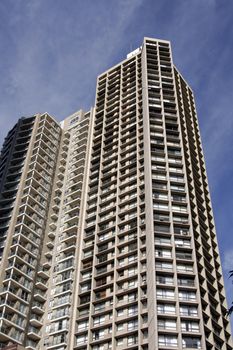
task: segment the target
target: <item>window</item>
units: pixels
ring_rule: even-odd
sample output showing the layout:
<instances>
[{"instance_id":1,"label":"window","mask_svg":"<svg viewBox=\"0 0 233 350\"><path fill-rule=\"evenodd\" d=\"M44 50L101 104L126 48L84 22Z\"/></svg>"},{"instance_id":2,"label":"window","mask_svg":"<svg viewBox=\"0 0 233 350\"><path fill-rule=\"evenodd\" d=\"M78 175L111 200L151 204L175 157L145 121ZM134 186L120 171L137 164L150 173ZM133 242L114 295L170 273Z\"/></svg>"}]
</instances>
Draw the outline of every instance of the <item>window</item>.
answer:
<instances>
[{"instance_id":1,"label":"window","mask_svg":"<svg viewBox=\"0 0 233 350\"><path fill-rule=\"evenodd\" d=\"M193 287L195 285L194 280L195 279L190 278L186 278L182 277L184 278L178 278L178 285L181 286L186 286Z\"/></svg>"},{"instance_id":2,"label":"window","mask_svg":"<svg viewBox=\"0 0 233 350\"><path fill-rule=\"evenodd\" d=\"M159 203L154 203L153 206L154 209L164 210L167 211L168 209L168 205L163 204Z\"/></svg>"},{"instance_id":3,"label":"window","mask_svg":"<svg viewBox=\"0 0 233 350\"><path fill-rule=\"evenodd\" d=\"M156 249L155 252L155 256L158 257L171 258L171 251L166 249Z\"/></svg>"},{"instance_id":4,"label":"window","mask_svg":"<svg viewBox=\"0 0 233 350\"><path fill-rule=\"evenodd\" d=\"M103 314L102 316L96 317L95 317L93 321L93 325L99 325L105 322L105 317Z\"/></svg>"},{"instance_id":5,"label":"window","mask_svg":"<svg viewBox=\"0 0 233 350\"><path fill-rule=\"evenodd\" d=\"M124 259L119 259L118 262L119 266L124 266L125 262Z\"/></svg>"},{"instance_id":6,"label":"window","mask_svg":"<svg viewBox=\"0 0 233 350\"><path fill-rule=\"evenodd\" d=\"M177 238L175 240L175 245L178 247L190 247L191 245L190 239L189 241L188 239Z\"/></svg>"},{"instance_id":7,"label":"window","mask_svg":"<svg viewBox=\"0 0 233 350\"><path fill-rule=\"evenodd\" d=\"M90 257L93 255L93 250L87 250L89 251L85 251L83 254L84 259L85 258Z\"/></svg>"},{"instance_id":8,"label":"window","mask_svg":"<svg viewBox=\"0 0 233 350\"><path fill-rule=\"evenodd\" d=\"M136 320L131 320L133 321L129 321L128 324L128 331L136 329L138 326L138 321Z\"/></svg>"},{"instance_id":9,"label":"window","mask_svg":"<svg viewBox=\"0 0 233 350\"><path fill-rule=\"evenodd\" d=\"M161 222L168 221L169 221L169 216L164 214L154 214L154 220L161 221Z\"/></svg>"},{"instance_id":10,"label":"window","mask_svg":"<svg viewBox=\"0 0 233 350\"><path fill-rule=\"evenodd\" d=\"M148 315L143 315L142 318L143 325L144 324L148 322Z\"/></svg>"},{"instance_id":11,"label":"window","mask_svg":"<svg viewBox=\"0 0 233 350\"><path fill-rule=\"evenodd\" d=\"M81 293L87 291L91 288L91 283L86 283L82 285L81 284L80 291Z\"/></svg>"},{"instance_id":12,"label":"window","mask_svg":"<svg viewBox=\"0 0 233 350\"><path fill-rule=\"evenodd\" d=\"M60 343L64 343L66 340L66 335L67 334L63 333L59 335L55 335L53 338L53 345L60 344ZM78 340L78 337L77 338Z\"/></svg>"},{"instance_id":13,"label":"window","mask_svg":"<svg viewBox=\"0 0 233 350\"><path fill-rule=\"evenodd\" d=\"M102 241L106 240L110 235L110 233L107 233L99 235L99 240Z\"/></svg>"},{"instance_id":14,"label":"window","mask_svg":"<svg viewBox=\"0 0 233 350\"><path fill-rule=\"evenodd\" d=\"M172 263L160 262L161 261L157 262L156 263L156 267L157 269L166 270L172 270L173 266Z\"/></svg>"},{"instance_id":15,"label":"window","mask_svg":"<svg viewBox=\"0 0 233 350\"><path fill-rule=\"evenodd\" d=\"M185 191L185 189L183 185L174 185L172 183L170 187L172 191L176 191L183 192Z\"/></svg>"},{"instance_id":16,"label":"window","mask_svg":"<svg viewBox=\"0 0 233 350\"><path fill-rule=\"evenodd\" d=\"M159 337L159 346L166 346L177 347L178 343L177 341L177 337L175 336L162 335L160 336Z\"/></svg>"},{"instance_id":17,"label":"window","mask_svg":"<svg viewBox=\"0 0 233 350\"><path fill-rule=\"evenodd\" d=\"M89 307L81 309L80 308L79 315L79 316L83 316L88 314L89 312Z\"/></svg>"},{"instance_id":18,"label":"window","mask_svg":"<svg viewBox=\"0 0 233 350\"><path fill-rule=\"evenodd\" d=\"M23 290L22 290L21 294L21 298L26 301L27 301L28 297L28 295L29 293Z\"/></svg>"},{"instance_id":19,"label":"window","mask_svg":"<svg viewBox=\"0 0 233 350\"><path fill-rule=\"evenodd\" d=\"M192 260L192 255L191 253L187 253L182 251L177 251L176 253L176 257L177 259Z\"/></svg>"},{"instance_id":20,"label":"window","mask_svg":"<svg viewBox=\"0 0 233 350\"><path fill-rule=\"evenodd\" d=\"M132 345L137 344L138 340L138 337L136 336L129 336L128 339L128 345Z\"/></svg>"},{"instance_id":21,"label":"window","mask_svg":"<svg viewBox=\"0 0 233 350\"><path fill-rule=\"evenodd\" d=\"M182 272L193 272L193 267L192 265L184 264L186 265L182 264L177 264L177 271Z\"/></svg>"},{"instance_id":22,"label":"window","mask_svg":"<svg viewBox=\"0 0 233 350\"><path fill-rule=\"evenodd\" d=\"M181 164L181 160L174 158L173 159L170 155L168 160L170 164L171 163L174 163Z\"/></svg>"},{"instance_id":23,"label":"window","mask_svg":"<svg viewBox=\"0 0 233 350\"><path fill-rule=\"evenodd\" d=\"M81 321L83 322L79 322L78 325L78 331L84 330L88 328L88 321Z\"/></svg>"},{"instance_id":24,"label":"window","mask_svg":"<svg viewBox=\"0 0 233 350\"><path fill-rule=\"evenodd\" d=\"M187 208L184 206L173 205L172 208L173 211L182 212L186 213L187 212Z\"/></svg>"},{"instance_id":25,"label":"window","mask_svg":"<svg viewBox=\"0 0 233 350\"><path fill-rule=\"evenodd\" d=\"M95 311L103 311L105 308L105 303L99 303L101 304L96 304L95 307Z\"/></svg>"},{"instance_id":26,"label":"window","mask_svg":"<svg viewBox=\"0 0 233 350\"><path fill-rule=\"evenodd\" d=\"M117 331L122 331L124 327L124 323L119 323L121 324L117 324Z\"/></svg>"},{"instance_id":27,"label":"window","mask_svg":"<svg viewBox=\"0 0 233 350\"><path fill-rule=\"evenodd\" d=\"M86 343L88 338L86 334L84 335L77 336L76 340L77 338L77 345L78 345L82 343Z\"/></svg>"},{"instance_id":28,"label":"window","mask_svg":"<svg viewBox=\"0 0 233 350\"><path fill-rule=\"evenodd\" d=\"M128 276L131 276L136 274L137 272L137 270L134 266L133 268L129 268L128 271Z\"/></svg>"},{"instance_id":29,"label":"window","mask_svg":"<svg viewBox=\"0 0 233 350\"><path fill-rule=\"evenodd\" d=\"M123 345L124 341L124 338L118 338L117 341L117 346L119 346Z\"/></svg>"},{"instance_id":30,"label":"window","mask_svg":"<svg viewBox=\"0 0 233 350\"><path fill-rule=\"evenodd\" d=\"M128 282L128 288L133 288L137 285L137 281L136 280L132 280Z\"/></svg>"},{"instance_id":31,"label":"window","mask_svg":"<svg viewBox=\"0 0 233 350\"><path fill-rule=\"evenodd\" d=\"M171 320L161 319L162 320L158 320L158 328L161 330L176 330L176 322L175 320Z\"/></svg>"},{"instance_id":32,"label":"window","mask_svg":"<svg viewBox=\"0 0 233 350\"><path fill-rule=\"evenodd\" d=\"M137 299L137 294L135 293L130 293L132 294L128 294L128 302L136 301Z\"/></svg>"},{"instance_id":33,"label":"window","mask_svg":"<svg viewBox=\"0 0 233 350\"><path fill-rule=\"evenodd\" d=\"M183 316L197 316L197 308L193 306L180 306L180 314Z\"/></svg>"},{"instance_id":34,"label":"window","mask_svg":"<svg viewBox=\"0 0 233 350\"><path fill-rule=\"evenodd\" d=\"M173 290L165 289L157 289L156 296L157 294L157 298L161 298L172 299L174 298L174 292Z\"/></svg>"},{"instance_id":35,"label":"window","mask_svg":"<svg viewBox=\"0 0 233 350\"><path fill-rule=\"evenodd\" d=\"M129 263L133 262L137 260L137 256L136 255L132 255L128 257L128 263Z\"/></svg>"},{"instance_id":36,"label":"window","mask_svg":"<svg viewBox=\"0 0 233 350\"><path fill-rule=\"evenodd\" d=\"M107 277L96 280L96 287L98 287L103 285L107 283L107 279L106 278Z\"/></svg>"},{"instance_id":37,"label":"window","mask_svg":"<svg viewBox=\"0 0 233 350\"><path fill-rule=\"evenodd\" d=\"M155 244L165 245L169 245L171 244L171 240L170 238L160 237L155 237Z\"/></svg>"},{"instance_id":38,"label":"window","mask_svg":"<svg viewBox=\"0 0 233 350\"><path fill-rule=\"evenodd\" d=\"M190 301L196 300L196 293L194 292L184 291L180 291L179 294L179 299L182 300L192 300Z\"/></svg>"},{"instance_id":39,"label":"window","mask_svg":"<svg viewBox=\"0 0 233 350\"><path fill-rule=\"evenodd\" d=\"M157 310L159 314L175 314L175 305L165 304L157 304Z\"/></svg>"},{"instance_id":40,"label":"window","mask_svg":"<svg viewBox=\"0 0 233 350\"><path fill-rule=\"evenodd\" d=\"M183 337L182 342L182 344L183 348L187 348L200 349L201 347L201 343L199 338L189 337Z\"/></svg>"},{"instance_id":41,"label":"window","mask_svg":"<svg viewBox=\"0 0 233 350\"><path fill-rule=\"evenodd\" d=\"M188 222L188 217L180 216L179 216L175 214L173 214L173 220L177 222L184 223L182 224L187 224Z\"/></svg>"},{"instance_id":42,"label":"window","mask_svg":"<svg viewBox=\"0 0 233 350\"><path fill-rule=\"evenodd\" d=\"M93 333L93 340L98 340L104 337L105 330L103 329L96 331Z\"/></svg>"},{"instance_id":43,"label":"window","mask_svg":"<svg viewBox=\"0 0 233 350\"><path fill-rule=\"evenodd\" d=\"M122 309L118 309L117 312L117 316L120 317L118 316L123 316L124 312L124 311L123 307Z\"/></svg>"},{"instance_id":44,"label":"window","mask_svg":"<svg viewBox=\"0 0 233 350\"><path fill-rule=\"evenodd\" d=\"M92 350L105 350L105 345L94 345L92 348Z\"/></svg>"},{"instance_id":45,"label":"window","mask_svg":"<svg viewBox=\"0 0 233 350\"><path fill-rule=\"evenodd\" d=\"M70 125L74 124L75 123L79 120L79 116L77 116L73 117L70 121Z\"/></svg>"},{"instance_id":46,"label":"window","mask_svg":"<svg viewBox=\"0 0 233 350\"><path fill-rule=\"evenodd\" d=\"M157 284L160 284L173 285L173 277L168 276L164 276L158 275L157 274L156 279Z\"/></svg>"},{"instance_id":47,"label":"window","mask_svg":"<svg viewBox=\"0 0 233 350\"><path fill-rule=\"evenodd\" d=\"M164 225L155 225L154 227L155 231L169 233L170 231L170 226Z\"/></svg>"},{"instance_id":48,"label":"window","mask_svg":"<svg viewBox=\"0 0 233 350\"><path fill-rule=\"evenodd\" d=\"M175 226L174 229L174 233L177 234L185 236L189 235L189 229L187 228Z\"/></svg>"},{"instance_id":49,"label":"window","mask_svg":"<svg viewBox=\"0 0 233 350\"><path fill-rule=\"evenodd\" d=\"M90 295L85 295L87 296L80 297L80 305L87 303L90 301Z\"/></svg>"},{"instance_id":50,"label":"window","mask_svg":"<svg viewBox=\"0 0 233 350\"><path fill-rule=\"evenodd\" d=\"M83 280L88 279L92 277L92 273L91 272L87 272L82 274L82 278Z\"/></svg>"},{"instance_id":51,"label":"window","mask_svg":"<svg viewBox=\"0 0 233 350\"><path fill-rule=\"evenodd\" d=\"M128 308L128 315L131 316L129 315L133 315L137 314L138 309L137 305L135 305Z\"/></svg>"},{"instance_id":52,"label":"window","mask_svg":"<svg viewBox=\"0 0 233 350\"><path fill-rule=\"evenodd\" d=\"M181 323L181 327L182 331L193 332L199 332L199 326L198 322L186 321L185 321Z\"/></svg>"},{"instance_id":53,"label":"window","mask_svg":"<svg viewBox=\"0 0 233 350\"><path fill-rule=\"evenodd\" d=\"M167 194L165 194L154 192L153 194L153 198L159 198L157 199L167 200L168 198Z\"/></svg>"}]
</instances>

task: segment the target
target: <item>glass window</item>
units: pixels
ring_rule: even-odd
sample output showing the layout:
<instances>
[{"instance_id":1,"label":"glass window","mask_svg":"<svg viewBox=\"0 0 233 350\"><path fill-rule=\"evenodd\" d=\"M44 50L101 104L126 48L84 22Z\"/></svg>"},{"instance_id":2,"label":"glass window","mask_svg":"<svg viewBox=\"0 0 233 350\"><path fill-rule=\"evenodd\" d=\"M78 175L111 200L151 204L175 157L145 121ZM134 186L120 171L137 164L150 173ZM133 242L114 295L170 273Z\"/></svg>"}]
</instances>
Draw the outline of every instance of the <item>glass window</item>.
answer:
<instances>
[{"instance_id":1,"label":"glass window","mask_svg":"<svg viewBox=\"0 0 233 350\"><path fill-rule=\"evenodd\" d=\"M174 320L168 320L160 319L162 320L158 320L158 328L163 330L164 329L165 329L170 330L168 329L175 330L176 328L176 321Z\"/></svg>"},{"instance_id":2,"label":"glass window","mask_svg":"<svg viewBox=\"0 0 233 350\"><path fill-rule=\"evenodd\" d=\"M168 276L164 276L158 275L156 277L156 281L158 284L162 284L173 285L173 277Z\"/></svg>"},{"instance_id":3,"label":"glass window","mask_svg":"<svg viewBox=\"0 0 233 350\"><path fill-rule=\"evenodd\" d=\"M101 324L105 322L105 315L101 315L103 316L96 317L94 318L93 323L95 325Z\"/></svg>"},{"instance_id":4,"label":"glass window","mask_svg":"<svg viewBox=\"0 0 233 350\"><path fill-rule=\"evenodd\" d=\"M87 335L79 335L81 336L77 336L77 344L86 343L88 338Z\"/></svg>"},{"instance_id":5,"label":"glass window","mask_svg":"<svg viewBox=\"0 0 233 350\"><path fill-rule=\"evenodd\" d=\"M137 328L138 326L138 321L136 320L131 320L133 321L129 321L128 324L128 330L133 330Z\"/></svg>"},{"instance_id":6,"label":"glass window","mask_svg":"<svg viewBox=\"0 0 233 350\"><path fill-rule=\"evenodd\" d=\"M129 336L128 339L128 345L130 345L137 344L138 340L137 336Z\"/></svg>"},{"instance_id":7,"label":"glass window","mask_svg":"<svg viewBox=\"0 0 233 350\"><path fill-rule=\"evenodd\" d=\"M121 323L117 325L117 331L122 331L124 326L124 323Z\"/></svg>"},{"instance_id":8,"label":"glass window","mask_svg":"<svg viewBox=\"0 0 233 350\"><path fill-rule=\"evenodd\" d=\"M163 270L172 270L173 265L171 264L173 263L159 262L161 261L157 262L156 263L156 268Z\"/></svg>"},{"instance_id":9,"label":"glass window","mask_svg":"<svg viewBox=\"0 0 233 350\"><path fill-rule=\"evenodd\" d=\"M159 336L159 346L166 346L177 347L178 342L177 341L177 337L175 336L168 336L163 335Z\"/></svg>"},{"instance_id":10,"label":"glass window","mask_svg":"<svg viewBox=\"0 0 233 350\"><path fill-rule=\"evenodd\" d=\"M138 309L137 305L135 305L128 308L128 315L133 315L137 314Z\"/></svg>"},{"instance_id":11,"label":"glass window","mask_svg":"<svg viewBox=\"0 0 233 350\"><path fill-rule=\"evenodd\" d=\"M124 338L120 338L118 339L117 340L117 346L119 346L123 345L124 341Z\"/></svg>"},{"instance_id":12,"label":"glass window","mask_svg":"<svg viewBox=\"0 0 233 350\"><path fill-rule=\"evenodd\" d=\"M180 291L179 294L179 299L182 300L196 300L196 293L194 292L184 291Z\"/></svg>"},{"instance_id":13,"label":"glass window","mask_svg":"<svg viewBox=\"0 0 233 350\"><path fill-rule=\"evenodd\" d=\"M189 337L183 337L182 342L182 344L183 348L187 348L200 349L201 347L201 343L199 338Z\"/></svg>"},{"instance_id":14,"label":"glass window","mask_svg":"<svg viewBox=\"0 0 233 350\"><path fill-rule=\"evenodd\" d=\"M184 316L197 316L197 308L193 306L180 306L180 314Z\"/></svg>"},{"instance_id":15,"label":"glass window","mask_svg":"<svg viewBox=\"0 0 233 350\"><path fill-rule=\"evenodd\" d=\"M79 322L78 325L78 331L86 329L88 326L88 321L81 321L83 322Z\"/></svg>"},{"instance_id":16,"label":"glass window","mask_svg":"<svg viewBox=\"0 0 233 350\"><path fill-rule=\"evenodd\" d=\"M193 267L192 265L184 264L186 265L182 264L177 264L177 269L178 271L187 272L193 272Z\"/></svg>"},{"instance_id":17,"label":"glass window","mask_svg":"<svg viewBox=\"0 0 233 350\"><path fill-rule=\"evenodd\" d=\"M157 307L158 313L171 314L175 314L175 305L165 304L158 304Z\"/></svg>"},{"instance_id":18,"label":"glass window","mask_svg":"<svg viewBox=\"0 0 233 350\"><path fill-rule=\"evenodd\" d=\"M168 298L174 298L174 292L173 290L169 290L168 288L168 290L164 289L158 289L156 293L157 295L157 297Z\"/></svg>"}]
</instances>

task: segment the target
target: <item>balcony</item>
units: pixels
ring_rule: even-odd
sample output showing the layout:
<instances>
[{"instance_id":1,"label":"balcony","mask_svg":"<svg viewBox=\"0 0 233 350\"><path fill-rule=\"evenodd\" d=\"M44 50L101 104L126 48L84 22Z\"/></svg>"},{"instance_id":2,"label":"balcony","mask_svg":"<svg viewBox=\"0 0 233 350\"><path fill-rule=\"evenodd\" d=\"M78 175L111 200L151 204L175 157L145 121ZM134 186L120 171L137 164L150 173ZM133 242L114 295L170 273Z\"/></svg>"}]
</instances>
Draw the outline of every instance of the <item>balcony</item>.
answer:
<instances>
[{"instance_id":1,"label":"balcony","mask_svg":"<svg viewBox=\"0 0 233 350\"><path fill-rule=\"evenodd\" d=\"M43 278L39 277L37 277L36 282L36 284L35 284L37 288L41 289L42 291L47 290L47 287L46 282Z\"/></svg>"},{"instance_id":2,"label":"balcony","mask_svg":"<svg viewBox=\"0 0 233 350\"><path fill-rule=\"evenodd\" d=\"M46 279L46 281L49 277L49 273L48 269L44 268L43 266L39 266L38 273L37 271L38 277L39 275L42 279Z\"/></svg>"},{"instance_id":3,"label":"balcony","mask_svg":"<svg viewBox=\"0 0 233 350\"><path fill-rule=\"evenodd\" d=\"M41 327L43 325L43 321L42 317L36 314L31 314L30 323L33 327Z\"/></svg>"},{"instance_id":4,"label":"balcony","mask_svg":"<svg viewBox=\"0 0 233 350\"><path fill-rule=\"evenodd\" d=\"M28 331L28 335L27 333L28 337L29 337L34 340L40 340L41 336L41 331L36 328L37 327L29 326Z\"/></svg>"},{"instance_id":5,"label":"balcony","mask_svg":"<svg viewBox=\"0 0 233 350\"><path fill-rule=\"evenodd\" d=\"M37 314L42 315L44 312L43 304L42 304L39 302L34 301L32 304L32 311Z\"/></svg>"},{"instance_id":6,"label":"balcony","mask_svg":"<svg viewBox=\"0 0 233 350\"><path fill-rule=\"evenodd\" d=\"M180 253L176 252L176 258L182 260L192 260L192 254L190 253Z\"/></svg>"},{"instance_id":7,"label":"balcony","mask_svg":"<svg viewBox=\"0 0 233 350\"><path fill-rule=\"evenodd\" d=\"M195 284L194 280L190 279L179 279L178 277L178 286L194 287L195 285Z\"/></svg>"},{"instance_id":8,"label":"balcony","mask_svg":"<svg viewBox=\"0 0 233 350\"><path fill-rule=\"evenodd\" d=\"M34 294L34 299L41 302L45 302L47 298L47 297L46 293L39 291L41 290L36 290Z\"/></svg>"}]
</instances>

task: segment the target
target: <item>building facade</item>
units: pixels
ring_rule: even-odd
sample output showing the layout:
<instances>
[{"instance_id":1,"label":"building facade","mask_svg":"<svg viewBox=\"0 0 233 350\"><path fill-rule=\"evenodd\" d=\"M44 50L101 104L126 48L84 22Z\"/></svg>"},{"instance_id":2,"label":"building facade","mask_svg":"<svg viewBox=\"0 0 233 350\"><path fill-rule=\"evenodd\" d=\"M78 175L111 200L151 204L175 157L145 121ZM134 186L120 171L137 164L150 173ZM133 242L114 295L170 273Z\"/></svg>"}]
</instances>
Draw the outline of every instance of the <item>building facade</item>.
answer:
<instances>
[{"instance_id":1,"label":"building facade","mask_svg":"<svg viewBox=\"0 0 233 350\"><path fill-rule=\"evenodd\" d=\"M0 219L1 247L0 343L2 347L14 342L27 349L75 350L175 349L230 350L232 347L221 267L193 93L189 86L173 64L170 42L145 37L141 47L128 55L127 59L100 75L97 80L95 108L89 112L79 111L59 124L47 113L20 120L8 134L2 149L0 161Z\"/></svg>"}]
</instances>

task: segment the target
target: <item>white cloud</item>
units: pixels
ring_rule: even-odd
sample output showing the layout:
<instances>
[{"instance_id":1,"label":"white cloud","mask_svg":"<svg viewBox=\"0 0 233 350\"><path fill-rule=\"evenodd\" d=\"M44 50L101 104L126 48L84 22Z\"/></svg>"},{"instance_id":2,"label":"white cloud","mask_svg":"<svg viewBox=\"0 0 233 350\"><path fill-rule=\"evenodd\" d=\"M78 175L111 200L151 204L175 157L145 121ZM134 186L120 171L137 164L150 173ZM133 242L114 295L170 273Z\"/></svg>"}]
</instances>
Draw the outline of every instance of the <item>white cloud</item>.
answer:
<instances>
[{"instance_id":1,"label":"white cloud","mask_svg":"<svg viewBox=\"0 0 233 350\"><path fill-rule=\"evenodd\" d=\"M28 115L46 110L58 118L64 118L69 110L71 112L82 107L87 108L94 104L94 94L96 77L112 63L112 57L116 56L117 49L125 41L125 29L144 0L121 0L111 4L111 13L110 6L106 6L105 1L100 1L94 7L92 1L87 1L85 6L79 1L66 4L62 2L57 6L53 7L50 2L25 1L21 9L22 1L13 5L11 19L7 28L10 34L10 44L14 50L14 59L3 73L7 75L7 82L3 87L6 98L2 98L3 102L0 106L0 113L1 117L0 124L0 140L20 115Z\"/></svg>"},{"instance_id":2,"label":"white cloud","mask_svg":"<svg viewBox=\"0 0 233 350\"><path fill-rule=\"evenodd\" d=\"M223 263L222 265L224 273L224 282L227 300L228 307L230 306L233 301L233 278L229 278L229 271L233 270L233 249L226 251L223 254ZM233 322L231 322L231 326L232 332L233 334Z\"/></svg>"},{"instance_id":3,"label":"white cloud","mask_svg":"<svg viewBox=\"0 0 233 350\"><path fill-rule=\"evenodd\" d=\"M223 252L223 268L227 273L231 270L233 270L233 249L231 250L229 250L225 252Z\"/></svg>"}]
</instances>

